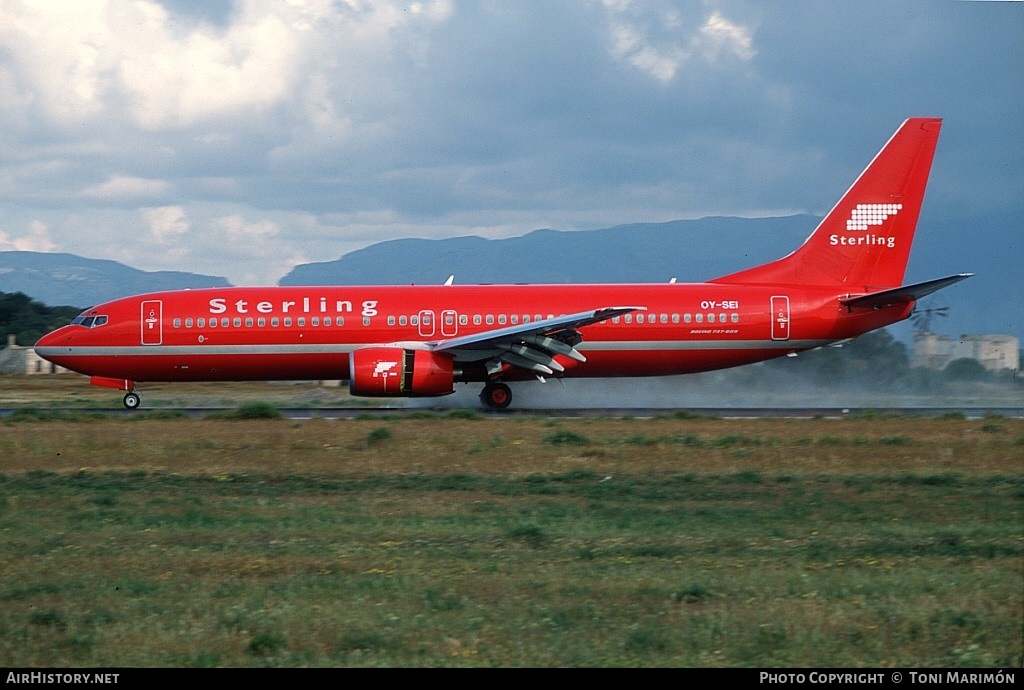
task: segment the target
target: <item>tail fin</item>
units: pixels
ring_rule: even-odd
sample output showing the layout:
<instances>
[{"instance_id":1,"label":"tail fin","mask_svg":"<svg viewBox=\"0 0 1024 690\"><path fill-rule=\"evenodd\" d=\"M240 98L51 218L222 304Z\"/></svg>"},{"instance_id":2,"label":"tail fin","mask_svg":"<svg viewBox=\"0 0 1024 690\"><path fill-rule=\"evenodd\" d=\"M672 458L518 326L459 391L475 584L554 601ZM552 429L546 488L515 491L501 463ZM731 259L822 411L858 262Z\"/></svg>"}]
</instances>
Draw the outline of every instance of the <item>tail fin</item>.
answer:
<instances>
[{"instance_id":1,"label":"tail fin","mask_svg":"<svg viewBox=\"0 0 1024 690\"><path fill-rule=\"evenodd\" d=\"M912 118L906 120L801 247L789 255L776 261L715 279L714 283L751 284L771 283L837 286L849 291L871 291L899 286L903 279L942 122L940 118Z\"/></svg>"}]
</instances>

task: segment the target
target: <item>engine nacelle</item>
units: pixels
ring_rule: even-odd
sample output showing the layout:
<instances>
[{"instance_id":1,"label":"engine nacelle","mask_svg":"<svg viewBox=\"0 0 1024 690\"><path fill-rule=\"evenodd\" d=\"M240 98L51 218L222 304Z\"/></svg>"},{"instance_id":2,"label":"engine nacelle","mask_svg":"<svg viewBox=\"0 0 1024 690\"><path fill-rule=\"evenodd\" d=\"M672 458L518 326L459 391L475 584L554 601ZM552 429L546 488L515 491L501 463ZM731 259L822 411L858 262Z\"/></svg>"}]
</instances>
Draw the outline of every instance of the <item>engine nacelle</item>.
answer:
<instances>
[{"instance_id":1,"label":"engine nacelle","mask_svg":"<svg viewBox=\"0 0 1024 690\"><path fill-rule=\"evenodd\" d=\"M350 353L349 388L353 395L369 397L425 397L446 395L454 392L454 378L453 359L446 354L425 350L414 350L396 347L369 347L355 350Z\"/></svg>"}]
</instances>

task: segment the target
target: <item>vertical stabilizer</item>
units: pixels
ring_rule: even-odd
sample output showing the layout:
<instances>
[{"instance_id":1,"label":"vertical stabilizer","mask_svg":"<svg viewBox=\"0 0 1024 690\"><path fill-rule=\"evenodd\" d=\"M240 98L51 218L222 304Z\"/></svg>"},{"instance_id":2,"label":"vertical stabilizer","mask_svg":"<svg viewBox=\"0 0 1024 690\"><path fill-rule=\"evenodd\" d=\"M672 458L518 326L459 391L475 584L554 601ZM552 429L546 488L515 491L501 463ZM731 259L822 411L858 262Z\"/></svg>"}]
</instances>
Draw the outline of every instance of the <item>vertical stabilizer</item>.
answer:
<instances>
[{"instance_id":1,"label":"vertical stabilizer","mask_svg":"<svg viewBox=\"0 0 1024 690\"><path fill-rule=\"evenodd\" d=\"M853 292L871 291L899 286L903 279L941 126L940 118L913 118L906 120L801 247L782 259L716 279L715 283L750 284L770 283L837 286Z\"/></svg>"}]
</instances>

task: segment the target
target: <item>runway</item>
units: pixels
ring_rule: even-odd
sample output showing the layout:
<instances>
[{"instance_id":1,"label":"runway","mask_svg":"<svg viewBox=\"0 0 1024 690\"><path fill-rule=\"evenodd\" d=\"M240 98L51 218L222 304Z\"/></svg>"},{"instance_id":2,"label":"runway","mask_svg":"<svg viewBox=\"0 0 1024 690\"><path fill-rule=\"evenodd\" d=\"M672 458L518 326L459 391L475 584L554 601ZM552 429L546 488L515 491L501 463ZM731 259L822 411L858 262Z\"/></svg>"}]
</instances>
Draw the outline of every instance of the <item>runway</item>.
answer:
<instances>
[{"instance_id":1,"label":"runway","mask_svg":"<svg viewBox=\"0 0 1024 690\"><path fill-rule=\"evenodd\" d=\"M1024 418L1024 407L916 407L882 408L770 407L643 408L614 407L509 409L498 411L469 408L429 407L376 407L323 407L309 408L279 407L275 408L282 417L291 420L346 420L368 418L435 416L439 417L473 414L485 418L514 418L518 417L575 418L591 417L647 419L656 418L691 418L752 419L779 418L802 419L822 418L829 419L876 417L928 417L961 416L970 419L998 416L1019 419ZM239 409L235 407L160 407L129 410L122 407L108 408L0 408L0 418L12 417L20 410L31 409L36 414L57 417L92 415L108 417L156 416L169 413L197 419L224 414Z\"/></svg>"}]
</instances>

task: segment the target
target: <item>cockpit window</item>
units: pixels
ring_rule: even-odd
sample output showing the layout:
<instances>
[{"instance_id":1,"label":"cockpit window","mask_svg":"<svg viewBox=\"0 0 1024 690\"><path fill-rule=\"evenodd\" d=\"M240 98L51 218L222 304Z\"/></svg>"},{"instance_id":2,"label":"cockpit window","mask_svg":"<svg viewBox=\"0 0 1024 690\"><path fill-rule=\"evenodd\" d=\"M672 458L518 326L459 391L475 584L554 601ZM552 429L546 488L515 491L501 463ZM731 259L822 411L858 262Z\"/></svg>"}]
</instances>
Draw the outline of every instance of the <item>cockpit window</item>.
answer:
<instances>
[{"instance_id":1,"label":"cockpit window","mask_svg":"<svg viewBox=\"0 0 1024 690\"><path fill-rule=\"evenodd\" d=\"M108 321L108 317L105 315L100 315L92 316L80 315L72 320L71 325L80 325L89 328L95 328L105 325Z\"/></svg>"}]
</instances>

